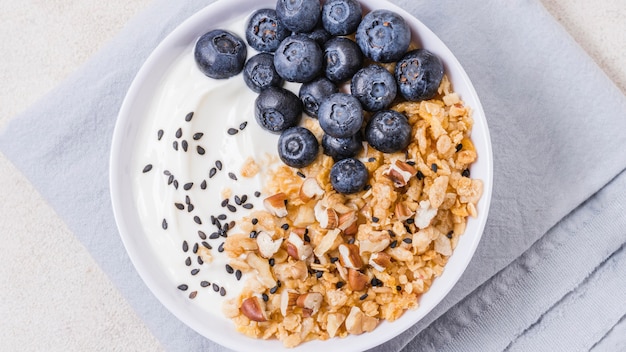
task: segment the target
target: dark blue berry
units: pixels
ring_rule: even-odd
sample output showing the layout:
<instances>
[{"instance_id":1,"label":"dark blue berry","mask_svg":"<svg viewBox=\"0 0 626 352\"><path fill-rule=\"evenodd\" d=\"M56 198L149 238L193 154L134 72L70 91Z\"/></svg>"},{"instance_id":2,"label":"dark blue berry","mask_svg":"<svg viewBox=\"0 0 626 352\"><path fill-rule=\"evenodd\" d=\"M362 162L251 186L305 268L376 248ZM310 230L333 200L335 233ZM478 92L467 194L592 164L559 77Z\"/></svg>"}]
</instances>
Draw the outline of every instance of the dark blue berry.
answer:
<instances>
[{"instance_id":1,"label":"dark blue berry","mask_svg":"<svg viewBox=\"0 0 626 352\"><path fill-rule=\"evenodd\" d=\"M287 81L301 83L310 81L316 77L322 72L323 66L323 52L316 42L305 35L301 34L297 34L284 39L274 54L274 65L279 75Z\"/></svg>"},{"instance_id":2,"label":"dark blue berry","mask_svg":"<svg viewBox=\"0 0 626 352\"><path fill-rule=\"evenodd\" d=\"M323 153L332 157L336 161L356 156L360 152L363 147L362 140L362 136L360 132L357 132L354 136L343 138L336 138L326 134L323 135L322 140Z\"/></svg>"},{"instance_id":3,"label":"dark blue berry","mask_svg":"<svg viewBox=\"0 0 626 352\"><path fill-rule=\"evenodd\" d=\"M317 140L313 133L304 127L296 126L287 129L281 133L278 142L278 153L281 160L287 165L296 168L302 168L310 164L316 159L319 149L319 145Z\"/></svg>"},{"instance_id":4,"label":"dark blue berry","mask_svg":"<svg viewBox=\"0 0 626 352\"><path fill-rule=\"evenodd\" d=\"M359 160L352 158L346 158L335 163L332 167L330 173L330 180L331 184L336 191L343 194L349 194L358 192L364 189L367 184L369 176L368 171L364 164Z\"/></svg>"},{"instance_id":5,"label":"dark blue berry","mask_svg":"<svg viewBox=\"0 0 626 352\"><path fill-rule=\"evenodd\" d=\"M290 127L296 126L300 122L302 111L302 104L298 97L290 91L279 87L268 87L259 94L255 101L255 117L259 125L263 128L273 133L279 133Z\"/></svg>"},{"instance_id":6,"label":"dark blue berry","mask_svg":"<svg viewBox=\"0 0 626 352\"><path fill-rule=\"evenodd\" d=\"M346 35L354 33L360 24L362 13L361 7L358 1L354 0L327 0L322 9L322 22L327 31L333 35Z\"/></svg>"},{"instance_id":7,"label":"dark blue berry","mask_svg":"<svg viewBox=\"0 0 626 352\"><path fill-rule=\"evenodd\" d=\"M320 126L325 133L337 138L345 138L355 135L360 129L363 122L363 113L362 108L359 102L354 96L343 93L335 93L322 102L318 111L318 118Z\"/></svg>"},{"instance_id":8,"label":"dark blue berry","mask_svg":"<svg viewBox=\"0 0 626 352\"><path fill-rule=\"evenodd\" d=\"M351 83L351 94L358 98L365 110L372 111L378 111L386 108L392 103L396 96L397 92L397 87L395 78L388 70L378 65L370 65L358 71L353 77Z\"/></svg>"},{"instance_id":9,"label":"dark blue berry","mask_svg":"<svg viewBox=\"0 0 626 352\"><path fill-rule=\"evenodd\" d=\"M332 35L319 23L311 32L303 33L307 36L312 39L321 47L329 40L332 38Z\"/></svg>"},{"instance_id":10,"label":"dark blue berry","mask_svg":"<svg viewBox=\"0 0 626 352\"><path fill-rule=\"evenodd\" d=\"M238 74L243 68L247 54L247 47L244 41L236 35L230 32L222 30L213 30L201 36L196 43L194 51L194 57L198 67L206 76L217 79L222 79L229 78Z\"/></svg>"},{"instance_id":11,"label":"dark blue berry","mask_svg":"<svg viewBox=\"0 0 626 352\"><path fill-rule=\"evenodd\" d=\"M296 33L308 32L314 29L321 16L321 6L319 0L278 0L276 4L276 12L279 18L287 28Z\"/></svg>"},{"instance_id":12,"label":"dark blue berry","mask_svg":"<svg viewBox=\"0 0 626 352\"><path fill-rule=\"evenodd\" d=\"M279 19L274 9L259 9L252 14L248 22L245 32L247 43L253 48L261 52L274 52L279 46L281 41L288 36L290 32Z\"/></svg>"},{"instance_id":13,"label":"dark blue berry","mask_svg":"<svg viewBox=\"0 0 626 352\"><path fill-rule=\"evenodd\" d=\"M379 62L391 62L399 60L407 50L411 39L411 34L409 26L401 16L393 12L386 10L376 10L366 14L357 29L356 40L364 55L373 60Z\"/></svg>"},{"instance_id":14,"label":"dark blue berry","mask_svg":"<svg viewBox=\"0 0 626 352\"><path fill-rule=\"evenodd\" d=\"M302 84L299 91L299 97L303 104L304 111L311 117L317 118L318 114L318 110L321 102L331 95L338 92L338 88L331 81L324 77L318 77L312 81Z\"/></svg>"},{"instance_id":15,"label":"dark blue berry","mask_svg":"<svg viewBox=\"0 0 626 352\"><path fill-rule=\"evenodd\" d=\"M411 139L411 128L406 117L401 113L391 110L384 110L375 113L371 118L365 129L365 140L374 148L385 153L392 153L400 151L407 147Z\"/></svg>"},{"instance_id":16,"label":"dark blue berry","mask_svg":"<svg viewBox=\"0 0 626 352\"><path fill-rule=\"evenodd\" d=\"M244 83L252 90L258 93L270 86L278 87L282 85L283 81L274 68L274 64L273 55L269 53L260 53L250 58L245 64L243 72Z\"/></svg>"},{"instance_id":17,"label":"dark blue berry","mask_svg":"<svg viewBox=\"0 0 626 352\"><path fill-rule=\"evenodd\" d=\"M358 45L353 41L344 37L337 37L327 41L324 46L324 68L326 77L334 82L342 82L350 78L362 67L363 59L363 55Z\"/></svg>"},{"instance_id":18,"label":"dark blue berry","mask_svg":"<svg viewBox=\"0 0 626 352\"><path fill-rule=\"evenodd\" d=\"M444 73L443 65L440 59L436 55L425 49L417 49L407 53L396 65L395 74L396 79L400 92L407 100L416 101L431 99L436 95Z\"/></svg>"}]
</instances>

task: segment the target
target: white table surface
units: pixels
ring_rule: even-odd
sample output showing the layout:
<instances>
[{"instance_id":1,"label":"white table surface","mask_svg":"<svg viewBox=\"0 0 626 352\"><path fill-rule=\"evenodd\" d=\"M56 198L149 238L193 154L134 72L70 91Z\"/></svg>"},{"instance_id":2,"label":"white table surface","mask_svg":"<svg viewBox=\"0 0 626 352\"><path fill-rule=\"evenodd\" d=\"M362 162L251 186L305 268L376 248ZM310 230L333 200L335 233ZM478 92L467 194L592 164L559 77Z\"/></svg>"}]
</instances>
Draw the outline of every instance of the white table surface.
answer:
<instances>
[{"instance_id":1,"label":"white table surface","mask_svg":"<svg viewBox=\"0 0 626 352\"><path fill-rule=\"evenodd\" d=\"M20 172L0 152L0 349L4 351L90 351L94 350L153 351L163 350L161 346L80 243ZM59 83L98 50L123 27L128 20L150 4L151 0L52 0L44 1L22 0L0 0L0 80L2 86L0 97L0 129L10 120ZM545 6L625 94L626 92L626 0L541 0Z\"/></svg>"}]
</instances>

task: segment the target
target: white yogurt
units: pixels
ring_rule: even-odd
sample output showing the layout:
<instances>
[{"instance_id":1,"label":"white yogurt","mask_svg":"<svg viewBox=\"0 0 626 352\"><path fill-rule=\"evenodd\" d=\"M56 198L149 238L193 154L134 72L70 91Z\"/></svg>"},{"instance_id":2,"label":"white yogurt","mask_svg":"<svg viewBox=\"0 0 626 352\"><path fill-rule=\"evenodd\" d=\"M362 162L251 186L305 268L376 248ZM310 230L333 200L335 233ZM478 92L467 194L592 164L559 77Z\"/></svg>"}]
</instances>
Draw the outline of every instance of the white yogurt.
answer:
<instances>
[{"instance_id":1,"label":"white yogurt","mask_svg":"<svg viewBox=\"0 0 626 352\"><path fill-rule=\"evenodd\" d=\"M254 196L255 191L262 191L264 169L269 166L262 164L268 153L275 155L278 136L261 129L254 119L254 102L257 95L246 86L241 74L227 80L217 80L206 77L197 69L193 56L193 47L189 47L175 62L165 74L146 116L139 117L143 123L133 157L135 169L141 171L146 164L153 164L152 171L145 173L139 171L132 181L141 222L148 236L149 251L157 255L165 275L171 278L172 290L176 291L178 285L185 284L189 288L180 294L183 300L193 291L198 291L192 303L217 316L221 316L221 305L225 299L236 297L240 292L246 277L238 281L234 275L226 273L227 255L218 252L218 248L225 238L211 239L207 237L218 230L211 222L211 215L225 214L228 218L222 224L239 219L253 210L262 209L262 199ZM193 251L194 243L202 248L202 241L198 234L199 229L207 235L205 242L211 245L212 262L200 265ZM254 178L245 178L239 173L247 157L251 157L263 168ZM235 204L233 195L245 195L255 208L247 210ZM237 208L235 213L221 206L223 189L232 190L229 203ZM243 37L245 18L243 17L228 29ZM210 178L209 173L219 159L223 168ZM167 169L178 183L178 189L168 182L169 176L163 173ZM213 283L226 290L224 297L213 290ZM186 195L195 208L189 213ZM193 111L193 118L188 123L184 116ZM188 241L188 252L182 251L183 241ZM229 127L239 131L234 135L227 134ZM156 138L159 129L164 131L161 141ZM210 287L201 287L201 281L211 282ZM184 190L184 184L194 183L190 190ZM198 141L192 137L197 133L204 133ZM183 140L189 144L187 152L183 151ZM205 150L204 156L198 153L198 145ZM179 210L174 203L184 204L184 210ZM257 53L248 47L248 57ZM183 135L178 139L175 134L179 128ZM236 174L236 181L229 178L228 173ZM194 222L194 216L200 217L202 224ZM244 129L238 129L243 122L248 122ZM201 189L201 184L206 179L206 189ZM191 274L192 269L200 269L196 275ZM164 218L168 229L161 228ZM173 146L174 142L178 142L178 151ZM185 263L189 257L192 265ZM237 233L236 228L228 233Z\"/></svg>"}]
</instances>

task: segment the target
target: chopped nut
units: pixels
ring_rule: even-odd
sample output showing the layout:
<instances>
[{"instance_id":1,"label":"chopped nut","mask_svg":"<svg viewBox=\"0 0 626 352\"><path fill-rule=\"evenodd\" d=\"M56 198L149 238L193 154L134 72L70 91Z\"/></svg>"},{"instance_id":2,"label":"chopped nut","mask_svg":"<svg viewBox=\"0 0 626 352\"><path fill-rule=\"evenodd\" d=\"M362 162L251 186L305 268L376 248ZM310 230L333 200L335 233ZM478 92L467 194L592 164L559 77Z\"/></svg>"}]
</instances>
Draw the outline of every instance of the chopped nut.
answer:
<instances>
[{"instance_id":1,"label":"chopped nut","mask_svg":"<svg viewBox=\"0 0 626 352\"><path fill-rule=\"evenodd\" d=\"M270 269L269 264L267 260L260 257L251 252L247 256L246 260L251 267L255 269L258 273L257 278L261 284L262 284L267 288L271 288L276 285L276 281Z\"/></svg>"},{"instance_id":2,"label":"chopped nut","mask_svg":"<svg viewBox=\"0 0 626 352\"><path fill-rule=\"evenodd\" d=\"M288 239L287 244L287 253L294 258L298 260L305 260L311 256L313 252L312 247L309 245L304 243L303 239L295 233L291 232Z\"/></svg>"},{"instance_id":3,"label":"chopped nut","mask_svg":"<svg viewBox=\"0 0 626 352\"><path fill-rule=\"evenodd\" d=\"M350 334L358 335L364 332L368 332L373 330L377 325L378 321L376 318L370 317L366 315L357 307L353 306L348 316L345 321L345 325L347 330Z\"/></svg>"},{"instance_id":4,"label":"chopped nut","mask_svg":"<svg viewBox=\"0 0 626 352\"><path fill-rule=\"evenodd\" d=\"M336 228L339 222L338 214L334 209L325 207L322 201L318 201L314 209L316 219L319 223L322 228L328 229L332 229Z\"/></svg>"},{"instance_id":5,"label":"chopped nut","mask_svg":"<svg viewBox=\"0 0 626 352\"><path fill-rule=\"evenodd\" d=\"M323 195L324 191L319 184L315 178L307 178L302 184L300 188L299 195L300 199L307 203L310 200Z\"/></svg>"},{"instance_id":6,"label":"chopped nut","mask_svg":"<svg viewBox=\"0 0 626 352\"><path fill-rule=\"evenodd\" d=\"M357 270L351 268L349 269L348 270L348 283L350 287L353 291L359 291L364 290L367 285L368 281L368 276L362 273Z\"/></svg>"},{"instance_id":7,"label":"chopped nut","mask_svg":"<svg viewBox=\"0 0 626 352\"><path fill-rule=\"evenodd\" d=\"M281 294L280 309L283 316L287 316L287 314L291 312L291 311L294 305L295 306L299 295L298 295L297 291L296 291L292 289L285 289Z\"/></svg>"},{"instance_id":8,"label":"chopped nut","mask_svg":"<svg viewBox=\"0 0 626 352\"><path fill-rule=\"evenodd\" d=\"M311 292L298 296L296 304L297 306L303 308L310 310L310 314L312 315L316 314L321 306L322 301L323 303L323 298L322 294L315 292Z\"/></svg>"},{"instance_id":9,"label":"chopped nut","mask_svg":"<svg viewBox=\"0 0 626 352\"><path fill-rule=\"evenodd\" d=\"M356 211L351 211L340 215L338 219L338 228L342 230L346 235L351 235L355 234L358 229L357 221L358 217Z\"/></svg>"},{"instance_id":10,"label":"chopped nut","mask_svg":"<svg viewBox=\"0 0 626 352\"><path fill-rule=\"evenodd\" d=\"M341 263L347 268L357 269L361 268L363 264L360 255L358 246L354 244L341 244L338 248L339 250Z\"/></svg>"},{"instance_id":11,"label":"chopped nut","mask_svg":"<svg viewBox=\"0 0 626 352\"><path fill-rule=\"evenodd\" d=\"M287 216L288 212L286 207L287 197L285 193L281 192L264 199L263 203L266 209L271 213L276 216L280 218Z\"/></svg>"},{"instance_id":12,"label":"chopped nut","mask_svg":"<svg viewBox=\"0 0 626 352\"><path fill-rule=\"evenodd\" d=\"M259 322L263 322L267 321L267 318L265 310L263 301L258 299L255 295L246 299L242 302L241 309L242 314L249 318L251 320Z\"/></svg>"},{"instance_id":13,"label":"chopped nut","mask_svg":"<svg viewBox=\"0 0 626 352\"><path fill-rule=\"evenodd\" d=\"M400 202L396 204L395 210L395 214L398 220L400 221L404 221L412 217L414 214L407 206L404 202Z\"/></svg>"},{"instance_id":14,"label":"chopped nut","mask_svg":"<svg viewBox=\"0 0 626 352\"><path fill-rule=\"evenodd\" d=\"M380 272L383 272L391 263L391 256L388 254L384 252L376 252L378 253L374 253L370 256L369 263L372 267Z\"/></svg>"},{"instance_id":15,"label":"chopped nut","mask_svg":"<svg viewBox=\"0 0 626 352\"><path fill-rule=\"evenodd\" d=\"M383 174L393 181L394 185L399 188L406 186L412 176L413 176L418 172L415 168L405 162L398 160L396 160L388 169L383 172Z\"/></svg>"},{"instance_id":16,"label":"chopped nut","mask_svg":"<svg viewBox=\"0 0 626 352\"><path fill-rule=\"evenodd\" d=\"M320 257L333 248L336 240L341 231L338 229L334 229L327 232L322 239L318 245L314 248L314 254L318 257Z\"/></svg>"},{"instance_id":17,"label":"chopped nut","mask_svg":"<svg viewBox=\"0 0 626 352\"><path fill-rule=\"evenodd\" d=\"M257 234L256 240L258 245L258 249L261 255L265 258L271 258L279 249L284 239L280 238L273 240L272 236L269 232L262 231Z\"/></svg>"}]
</instances>

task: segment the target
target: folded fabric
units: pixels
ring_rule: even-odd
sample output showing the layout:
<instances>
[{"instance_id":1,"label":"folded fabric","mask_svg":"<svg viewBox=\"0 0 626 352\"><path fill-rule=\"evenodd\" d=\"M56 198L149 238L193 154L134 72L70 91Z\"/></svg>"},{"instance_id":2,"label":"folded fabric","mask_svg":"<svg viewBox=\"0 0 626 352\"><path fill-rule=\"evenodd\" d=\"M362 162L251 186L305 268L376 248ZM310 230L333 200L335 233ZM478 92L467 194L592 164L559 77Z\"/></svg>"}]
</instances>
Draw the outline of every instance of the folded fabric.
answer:
<instances>
[{"instance_id":1,"label":"folded fabric","mask_svg":"<svg viewBox=\"0 0 626 352\"><path fill-rule=\"evenodd\" d=\"M572 40L536 0L488 1L473 0L463 1L414 2L392 1L409 11L434 31L451 49L465 68L481 98L491 131L494 154L494 177L492 208L482 241L467 271L445 300L413 328L381 347L386 351L399 351L426 326L476 288L518 257L554 225L626 167L626 154L615 147L626 143L626 98ZM86 247L155 335L168 350L226 350L192 331L170 314L150 293L134 270L119 237L111 210L108 185L108 166L110 143L115 120L125 94L135 74L156 45L181 22L212 1L191 0L180 2L157 0L152 6L128 24L116 38L83 67L33 107L10 122L0 137L0 148L37 188Z\"/></svg>"}]
</instances>

